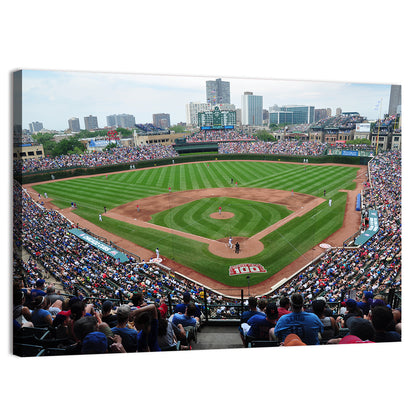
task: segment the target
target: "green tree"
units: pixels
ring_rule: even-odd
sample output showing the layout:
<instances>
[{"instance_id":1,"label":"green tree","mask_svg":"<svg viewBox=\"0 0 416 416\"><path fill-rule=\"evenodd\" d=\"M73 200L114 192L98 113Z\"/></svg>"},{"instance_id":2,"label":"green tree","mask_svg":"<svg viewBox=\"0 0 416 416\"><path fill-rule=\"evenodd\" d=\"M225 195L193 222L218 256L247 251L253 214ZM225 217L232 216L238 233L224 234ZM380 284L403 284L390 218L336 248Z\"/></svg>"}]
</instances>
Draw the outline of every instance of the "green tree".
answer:
<instances>
[{"instance_id":1,"label":"green tree","mask_svg":"<svg viewBox=\"0 0 416 416\"><path fill-rule=\"evenodd\" d=\"M120 133L123 138L131 137L133 136L133 132L130 130L123 128L120 127L115 130L119 133Z\"/></svg>"},{"instance_id":2,"label":"green tree","mask_svg":"<svg viewBox=\"0 0 416 416\"><path fill-rule=\"evenodd\" d=\"M111 142L102 150L109 150L117 147L117 144L115 142Z\"/></svg>"},{"instance_id":3,"label":"green tree","mask_svg":"<svg viewBox=\"0 0 416 416\"><path fill-rule=\"evenodd\" d=\"M265 141L275 141L276 139L273 135L265 130L261 130L257 132L253 135L256 137L260 140Z\"/></svg>"},{"instance_id":4,"label":"green tree","mask_svg":"<svg viewBox=\"0 0 416 416\"><path fill-rule=\"evenodd\" d=\"M171 127L170 126L170 130L172 130L176 133L184 133L185 131L185 127L184 127L180 125L175 125Z\"/></svg>"}]
</instances>

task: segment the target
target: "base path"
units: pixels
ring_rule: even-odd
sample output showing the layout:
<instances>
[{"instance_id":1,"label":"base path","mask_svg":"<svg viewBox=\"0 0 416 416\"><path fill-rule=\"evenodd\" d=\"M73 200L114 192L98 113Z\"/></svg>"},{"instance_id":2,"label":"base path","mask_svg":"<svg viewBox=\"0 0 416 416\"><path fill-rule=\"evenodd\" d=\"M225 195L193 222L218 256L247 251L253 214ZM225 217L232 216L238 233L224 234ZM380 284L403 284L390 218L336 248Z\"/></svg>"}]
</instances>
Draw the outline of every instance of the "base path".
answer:
<instances>
[{"instance_id":1,"label":"base path","mask_svg":"<svg viewBox=\"0 0 416 416\"><path fill-rule=\"evenodd\" d=\"M250 287L250 296L260 296L269 292L281 281L291 276L325 251L318 245L322 243L327 243L333 247L342 246L343 242L359 229L361 220L361 213L355 210L357 194L362 190L367 179L367 166L347 165L342 166L360 167L354 181L357 185L355 190L347 190L347 200L343 224L341 228L301 256L293 262L266 280ZM303 215L310 204L315 206L322 202L322 198L318 198L308 195L276 190L258 188L256 193L245 194L248 188L225 188L227 192L226 196L254 200L262 202L272 202L287 206L293 213L277 223L265 229L251 238L257 237L258 242L262 237L260 233L271 233L270 227L281 227L283 221L290 221L292 215ZM178 205L184 204L196 199L225 195L215 195L217 188L194 191L187 191L164 194L149 198L161 198L151 202L160 203L159 207L142 205L146 198L140 200L140 213L137 212L137 201L125 205L124 208L129 205L129 214L116 211L123 206L121 206L107 212L108 216L130 222L127 217L130 216L132 223L138 225L139 217L142 224L148 224L152 214L174 206L169 204L174 198L178 198ZM85 228L96 234L101 236L145 260L155 257L155 253L109 232L77 215L76 210L70 208L60 209L53 204L49 198L44 200L46 209L56 209L81 228ZM243 288L244 296L248 296L247 287L237 287L226 285L174 261L164 257L161 252L164 265L205 286L226 296L239 297ZM224 257L232 256L232 250L227 247L228 239L223 239L215 242ZM37 202L38 192L32 189L32 184L22 185ZM240 241L241 253L236 258L242 258L244 244L248 239L233 237L233 242ZM204 240L204 242L213 241L199 236L193 236ZM263 249L258 247L253 250L259 252ZM268 163L289 163L287 162L264 162ZM192 192L200 193L197 198ZM169 232L176 231L169 229L163 229ZM272 191L278 191L272 197ZM266 201L266 196L272 199ZM190 234L185 233L189 239ZM327 166L331 164L321 164ZM286 199L286 203L281 202Z\"/></svg>"}]
</instances>

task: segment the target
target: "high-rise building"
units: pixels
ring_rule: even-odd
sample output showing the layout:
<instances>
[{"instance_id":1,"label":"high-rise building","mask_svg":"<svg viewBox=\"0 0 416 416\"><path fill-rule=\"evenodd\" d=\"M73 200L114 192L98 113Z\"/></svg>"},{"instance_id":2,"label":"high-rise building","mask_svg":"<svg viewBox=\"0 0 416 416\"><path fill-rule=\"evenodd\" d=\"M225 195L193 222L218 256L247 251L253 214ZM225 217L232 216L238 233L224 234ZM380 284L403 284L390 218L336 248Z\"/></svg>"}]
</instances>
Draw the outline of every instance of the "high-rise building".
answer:
<instances>
[{"instance_id":1,"label":"high-rise building","mask_svg":"<svg viewBox=\"0 0 416 416\"><path fill-rule=\"evenodd\" d=\"M315 120L315 106L295 105L290 106L282 106L280 110L281 111L293 112L293 124L312 124Z\"/></svg>"},{"instance_id":2,"label":"high-rise building","mask_svg":"<svg viewBox=\"0 0 416 416\"><path fill-rule=\"evenodd\" d=\"M332 109L331 108L327 108L326 110L327 114L327 117L331 117L332 113Z\"/></svg>"},{"instance_id":3,"label":"high-rise building","mask_svg":"<svg viewBox=\"0 0 416 416\"><path fill-rule=\"evenodd\" d=\"M90 116L84 117L85 130L93 130L98 129L98 121L96 116L88 115Z\"/></svg>"},{"instance_id":4,"label":"high-rise building","mask_svg":"<svg viewBox=\"0 0 416 416\"><path fill-rule=\"evenodd\" d=\"M255 126L262 126L263 122L263 97L255 95L251 92L244 92L244 94L242 97L242 125Z\"/></svg>"},{"instance_id":5,"label":"high-rise building","mask_svg":"<svg viewBox=\"0 0 416 416\"><path fill-rule=\"evenodd\" d=\"M268 124L269 118L269 111L267 109L263 109L263 123Z\"/></svg>"},{"instance_id":6,"label":"high-rise building","mask_svg":"<svg viewBox=\"0 0 416 416\"><path fill-rule=\"evenodd\" d=\"M241 118L241 108L237 108L236 111L236 125L241 126L242 123Z\"/></svg>"},{"instance_id":7,"label":"high-rise building","mask_svg":"<svg viewBox=\"0 0 416 416\"><path fill-rule=\"evenodd\" d=\"M41 122L36 121L36 122L29 123L29 129L31 133L36 133L42 130L43 128L43 123Z\"/></svg>"},{"instance_id":8,"label":"high-rise building","mask_svg":"<svg viewBox=\"0 0 416 416\"><path fill-rule=\"evenodd\" d=\"M342 113L342 109L338 107L337 109L336 107L336 116L343 114Z\"/></svg>"},{"instance_id":9,"label":"high-rise building","mask_svg":"<svg viewBox=\"0 0 416 416\"><path fill-rule=\"evenodd\" d=\"M107 116L106 117L106 123L107 127L117 127L116 116L115 114Z\"/></svg>"},{"instance_id":10,"label":"high-rise building","mask_svg":"<svg viewBox=\"0 0 416 416\"><path fill-rule=\"evenodd\" d=\"M277 124L275 125L284 124L294 124L293 119L293 112L291 111L270 111L269 116L269 124Z\"/></svg>"},{"instance_id":11,"label":"high-rise building","mask_svg":"<svg viewBox=\"0 0 416 416\"><path fill-rule=\"evenodd\" d=\"M230 104L230 82L224 81L220 78L213 81L206 81L206 95L207 103L213 106L220 104Z\"/></svg>"},{"instance_id":12,"label":"high-rise building","mask_svg":"<svg viewBox=\"0 0 416 416\"><path fill-rule=\"evenodd\" d=\"M390 96L389 105L389 109L388 111L389 115L398 114L402 113L401 112L401 85L391 85Z\"/></svg>"},{"instance_id":13,"label":"high-rise building","mask_svg":"<svg viewBox=\"0 0 416 416\"><path fill-rule=\"evenodd\" d=\"M71 130L71 132L80 132L80 125L79 118L73 117L68 120L69 130Z\"/></svg>"},{"instance_id":14,"label":"high-rise building","mask_svg":"<svg viewBox=\"0 0 416 416\"><path fill-rule=\"evenodd\" d=\"M116 117L116 124L118 127L125 128L133 128L135 124L135 118L133 115L129 114L123 114L118 114Z\"/></svg>"},{"instance_id":15,"label":"high-rise building","mask_svg":"<svg viewBox=\"0 0 416 416\"><path fill-rule=\"evenodd\" d=\"M313 121L316 121L327 118L328 116L327 109L315 109L315 115L314 113L315 120Z\"/></svg>"},{"instance_id":16,"label":"high-rise building","mask_svg":"<svg viewBox=\"0 0 416 416\"><path fill-rule=\"evenodd\" d=\"M186 105L186 122L188 126L197 126L198 124L198 113L207 111L211 109L211 105L206 103L195 102L191 102L187 104Z\"/></svg>"},{"instance_id":17,"label":"high-rise building","mask_svg":"<svg viewBox=\"0 0 416 416\"><path fill-rule=\"evenodd\" d=\"M107 127L116 127L129 128L133 128L135 124L135 117L132 115L122 113L124 114L115 114L107 116L106 117Z\"/></svg>"},{"instance_id":18,"label":"high-rise building","mask_svg":"<svg viewBox=\"0 0 416 416\"><path fill-rule=\"evenodd\" d=\"M160 128L165 129L169 128L171 126L170 121L170 114L162 113L157 113L159 114L154 114L152 115L153 119L153 125Z\"/></svg>"}]
</instances>

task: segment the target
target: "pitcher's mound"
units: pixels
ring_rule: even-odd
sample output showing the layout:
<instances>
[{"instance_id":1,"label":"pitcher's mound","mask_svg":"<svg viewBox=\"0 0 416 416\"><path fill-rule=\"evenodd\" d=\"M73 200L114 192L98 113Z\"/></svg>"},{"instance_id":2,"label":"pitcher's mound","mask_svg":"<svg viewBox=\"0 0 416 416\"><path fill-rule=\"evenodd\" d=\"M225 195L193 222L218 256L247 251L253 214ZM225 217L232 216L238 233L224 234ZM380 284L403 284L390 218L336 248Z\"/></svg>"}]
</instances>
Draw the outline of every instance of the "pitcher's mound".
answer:
<instances>
[{"instance_id":1,"label":"pitcher's mound","mask_svg":"<svg viewBox=\"0 0 416 416\"><path fill-rule=\"evenodd\" d=\"M215 212L215 213L210 214L210 217L214 219L229 219L233 217L234 217L235 214L231 212L221 212L221 215L219 212Z\"/></svg>"}]
</instances>

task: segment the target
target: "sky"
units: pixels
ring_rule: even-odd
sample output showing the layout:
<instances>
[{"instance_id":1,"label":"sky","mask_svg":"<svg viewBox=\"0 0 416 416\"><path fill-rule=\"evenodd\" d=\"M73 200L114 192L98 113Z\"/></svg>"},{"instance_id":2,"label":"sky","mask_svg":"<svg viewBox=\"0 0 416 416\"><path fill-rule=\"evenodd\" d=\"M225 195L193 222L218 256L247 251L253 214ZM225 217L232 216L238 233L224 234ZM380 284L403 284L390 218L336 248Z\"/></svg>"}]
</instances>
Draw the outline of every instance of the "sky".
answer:
<instances>
[{"instance_id":1,"label":"sky","mask_svg":"<svg viewBox=\"0 0 416 416\"><path fill-rule=\"evenodd\" d=\"M332 115L339 106L345 112L356 111L370 120L377 119L380 114L380 108L376 105L381 101L381 115L387 114L390 90L390 84L377 84L328 81L288 80L210 76L188 76L93 72L73 71L23 70L22 100L23 116L23 128L29 129L29 123L36 121L42 122L45 129L64 130L68 128L68 119L76 117L80 119L80 128L84 128L84 117L90 115L97 116L99 127L106 127L106 116L113 114L133 114L137 123L145 123L152 122L152 113L170 113L171 124L186 121L185 105L190 102L206 102L205 81L219 78L230 83L231 103L241 108L241 97L245 91L250 91L254 94L263 96L263 108L267 109L273 105L310 105L316 108L332 108Z\"/></svg>"}]
</instances>

